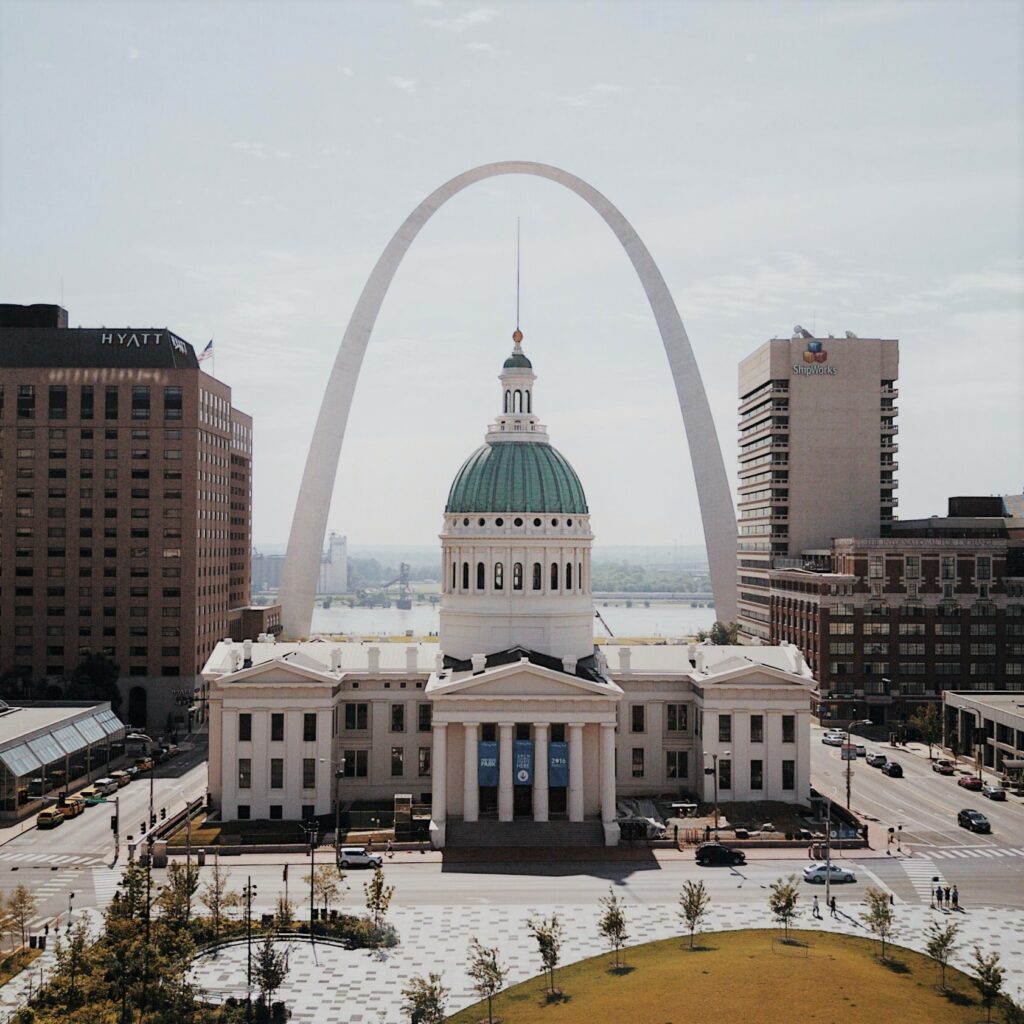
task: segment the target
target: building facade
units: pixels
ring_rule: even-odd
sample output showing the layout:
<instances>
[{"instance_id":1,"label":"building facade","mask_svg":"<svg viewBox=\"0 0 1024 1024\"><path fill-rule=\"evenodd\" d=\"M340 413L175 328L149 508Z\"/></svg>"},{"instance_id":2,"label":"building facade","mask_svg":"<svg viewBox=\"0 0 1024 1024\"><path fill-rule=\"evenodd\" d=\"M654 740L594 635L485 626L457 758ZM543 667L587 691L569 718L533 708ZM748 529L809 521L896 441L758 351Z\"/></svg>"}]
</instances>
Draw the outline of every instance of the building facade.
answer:
<instances>
[{"instance_id":1,"label":"building facade","mask_svg":"<svg viewBox=\"0 0 1024 1024\"><path fill-rule=\"evenodd\" d=\"M203 371L190 344L165 328L68 328L66 311L54 306L1 306L0 319L0 670L34 680L64 677L89 653L104 654L120 665L124 716L131 724L158 730L188 726L190 697L202 667L217 641L226 635L230 609L248 605L250 576L252 420L232 405L231 388Z\"/></svg>"},{"instance_id":2,"label":"building facade","mask_svg":"<svg viewBox=\"0 0 1024 1024\"><path fill-rule=\"evenodd\" d=\"M282 644L267 636L218 644L203 670L210 694L210 793L223 819L295 819L325 813L345 802L388 799L405 792L430 805L433 845L473 845L490 823L560 823L593 841L614 844L619 836L620 800L630 797L691 794L710 801L717 785L719 800L809 800L809 732L811 672L793 645L750 647L675 644L595 646L590 568L591 528L584 490L568 459L554 448L535 411L535 375L516 331L513 351L501 369L497 418L454 478L440 535L443 576L439 642L362 644L318 640Z\"/></svg>"},{"instance_id":3,"label":"building facade","mask_svg":"<svg viewBox=\"0 0 1024 1024\"><path fill-rule=\"evenodd\" d=\"M738 621L742 643L770 642L769 577L771 570L815 558L827 559L833 537L879 537L894 517L896 483L898 340L857 338L848 331L846 338L817 338L798 326L792 339L771 339L742 361L739 367Z\"/></svg>"},{"instance_id":4,"label":"building facade","mask_svg":"<svg viewBox=\"0 0 1024 1024\"><path fill-rule=\"evenodd\" d=\"M1024 692L1016 690L978 694L947 691L943 698L943 745L951 749L955 746L958 754L975 760L979 768L986 768L1005 775L1019 786L1024 782Z\"/></svg>"}]
</instances>

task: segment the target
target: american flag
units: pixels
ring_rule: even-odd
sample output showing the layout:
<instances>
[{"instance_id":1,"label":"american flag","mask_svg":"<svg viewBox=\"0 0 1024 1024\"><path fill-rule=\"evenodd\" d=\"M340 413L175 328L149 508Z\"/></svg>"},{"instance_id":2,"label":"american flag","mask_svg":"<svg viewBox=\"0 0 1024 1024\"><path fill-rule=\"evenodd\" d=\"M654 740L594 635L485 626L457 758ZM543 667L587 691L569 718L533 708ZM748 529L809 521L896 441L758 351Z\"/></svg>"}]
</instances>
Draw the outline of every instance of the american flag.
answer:
<instances>
[{"instance_id":1,"label":"american flag","mask_svg":"<svg viewBox=\"0 0 1024 1024\"><path fill-rule=\"evenodd\" d=\"M213 349L214 343L212 339L211 339L198 356L198 362L201 362L213 356Z\"/></svg>"}]
</instances>

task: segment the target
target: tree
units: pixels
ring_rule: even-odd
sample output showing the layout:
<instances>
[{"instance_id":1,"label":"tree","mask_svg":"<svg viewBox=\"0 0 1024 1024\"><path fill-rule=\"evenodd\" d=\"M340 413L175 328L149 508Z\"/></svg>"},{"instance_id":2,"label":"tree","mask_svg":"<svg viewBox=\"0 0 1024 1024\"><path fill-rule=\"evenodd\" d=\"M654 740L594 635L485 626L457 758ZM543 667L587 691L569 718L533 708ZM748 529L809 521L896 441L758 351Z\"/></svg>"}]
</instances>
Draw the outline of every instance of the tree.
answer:
<instances>
[{"instance_id":1,"label":"tree","mask_svg":"<svg viewBox=\"0 0 1024 1024\"><path fill-rule=\"evenodd\" d=\"M549 985L549 993L556 994L555 981L555 970L559 964L561 947L564 937L564 928L554 912L550 918L528 919L527 928L536 940L544 971L548 973Z\"/></svg>"},{"instance_id":2,"label":"tree","mask_svg":"<svg viewBox=\"0 0 1024 1024\"><path fill-rule=\"evenodd\" d=\"M55 958L54 987L61 992L66 989L66 995L62 1000L68 1010L74 1010L80 1003L78 985L79 980L83 974L91 973L91 966L88 955L90 943L89 928L85 920L80 920L73 925L64 942L58 932L55 942Z\"/></svg>"},{"instance_id":3,"label":"tree","mask_svg":"<svg viewBox=\"0 0 1024 1024\"><path fill-rule=\"evenodd\" d=\"M708 640L715 645L735 645L738 640L738 624L734 621L727 624L716 619L710 630L700 630L697 634L698 641Z\"/></svg>"},{"instance_id":4,"label":"tree","mask_svg":"<svg viewBox=\"0 0 1024 1024\"><path fill-rule=\"evenodd\" d=\"M685 922L689 932L690 948L693 949L695 933L706 918L710 904L710 898L703 881L695 882L690 881L684 885L679 900L680 908L679 915Z\"/></svg>"},{"instance_id":5,"label":"tree","mask_svg":"<svg viewBox=\"0 0 1024 1024\"><path fill-rule=\"evenodd\" d=\"M288 927L294 921L294 904L282 894L278 898L275 910L275 918L278 927L283 929Z\"/></svg>"},{"instance_id":6,"label":"tree","mask_svg":"<svg viewBox=\"0 0 1024 1024\"><path fill-rule=\"evenodd\" d=\"M120 665L101 654L89 654L79 663L67 679L65 687L65 696L69 699L109 701L115 713L119 708L122 700L117 684L120 674Z\"/></svg>"},{"instance_id":7,"label":"tree","mask_svg":"<svg viewBox=\"0 0 1024 1024\"><path fill-rule=\"evenodd\" d=\"M288 960L286 951L278 951L275 947L275 938L272 931L267 931L258 949L253 965L253 974L263 1002L268 1008L272 1001L274 993L282 987L288 971Z\"/></svg>"},{"instance_id":8,"label":"tree","mask_svg":"<svg viewBox=\"0 0 1024 1024\"><path fill-rule=\"evenodd\" d=\"M796 915L796 906L799 896L796 876L791 876L786 879L779 879L770 886L769 906L773 914L783 924L785 936L788 940L790 926Z\"/></svg>"},{"instance_id":9,"label":"tree","mask_svg":"<svg viewBox=\"0 0 1024 1024\"><path fill-rule=\"evenodd\" d=\"M473 983L474 989L482 998L486 998L488 1007L488 1024L493 1024L492 1000L494 996L500 992L507 980L508 968L498 960L498 949L484 946L474 937L469 946L470 962L467 972Z\"/></svg>"},{"instance_id":10,"label":"tree","mask_svg":"<svg viewBox=\"0 0 1024 1024\"><path fill-rule=\"evenodd\" d=\"M956 949L959 929L959 924L954 923L944 926L937 921L932 921L927 932L926 952L938 965L940 972L940 986L944 991L946 987L946 969Z\"/></svg>"},{"instance_id":11,"label":"tree","mask_svg":"<svg viewBox=\"0 0 1024 1024\"><path fill-rule=\"evenodd\" d=\"M865 892L864 899L867 909L861 916L871 932L878 936L881 946L881 959L886 959L886 943L896 931L895 913L888 893L870 885Z\"/></svg>"},{"instance_id":12,"label":"tree","mask_svg":"<svg viewBox=\"0 0 1024 1024\"><path fill-rule=\"evenodd\" d=\"M215 939L219 940L222 921L228 910L238 906L241 901L240 894L228 888L229 871L221 868L218 860L214 864L208 880L201 891L199 899L208 911L213 924Z\"/></svg>"},{"instance_id":13,"label":"tree","mask_svg":"<svg viewBox=\"0 0 1024 1024\"><path fill-rule=\"evenodd\" d=\"M327 915L331 903L339 900L341 896L341 886L344 876L340 869L333 865L326 864L314 866L313 875L313 891L317 901L322 902L325 916ZM310 874L303 875L303 881L308 885L310 881Z\"/></svg>"},{"instance_id":14,"label":"tree","mask_svg":"<svg viewBox=\"0 0 1024 1024\"><path fill-rule=\"evenodd\" d=\"M975 946L973 960L975 976L971 979L987 1012L986 1020L991 1022L991 1013L992 1007L1002 991L1005 974L1005 970L1000 964L1000 957L998 953L994 952L987 956L982 953L980 947Z\"/></svg>"},{"instance_id":15,"label":"tree","mask_svg":"<svg viewBox=\"0 0 1024 1024\"><path fill-rule=\"evenodd\" d=\"M954 728L954 730L949 738L949 744L948 744L954 763L957 761L960 753L960 743L959 734Z\"/></svg>"},{"instance_id":16,"label":"tree","mask_svg":"<svg viewBox=\"0 0 1024 1024\"><path fill-rule=\"evenodd\" d=\"M624 902L615 895L614 890L610 889L609 895L599 901L602 911L598 924L599 933L609 944L613 951L614 957L614 965L617 970L620 966L620 950L628 938L627 925L624 908Z\"/></svg>"},{"instance_id":17,"label":"tree","mask_svg":"<svg viewBox=\"0 0 1024 1024\"><path fill-rule=\"evenodd\" d=\"M175 861L169 864L163 890L158 898L158 904L163 914L176 927L187 925L191 918L192 902L199 886L199 871L196 865L188 865Z\"/></svg>"},{"instance_id":18,"label":"tree","mask_svg":"<svg viewBox=\"0 0 1024 1024\"><path fill-rule=\"evenodd\" d=\"M19 884L8 897L6 906L15 930L20 933L21 945L25 946L27 942L27 928L36 911L38 901L25 885Z\"/></svg>"},{"instance_id":19,"label":"tree","mask_svg":"<svg viewBox=\"0 0 1024 1024\"><path fill-rule=\"evenodd\" d=\"M920 707L918 711L911 717L910 723L918 732L922 741L928 745L929 751L929 759L932 759L932 749L935 743L940 741L942 734L942 725L940 713L935 703L929 703Z\"/></svg>"},{"instance_id":20,"label":"tree","mask_svg":"<svg viewBox=\"0 0 1024 1024\"><path fill-rule=\"evenodd\" d=\"M402 1010L408 1017L410 1024L443 1024L445 1017L445 1007L449 992L441 983L441 975L431 972L426 979L415 975L402 991L403 1001Z\"/></svg>"},{"instance_id":21,"label":"tree","mask_svg":"<svg viewBox=\"0 0 1024 1024\"><path fill-rule=\"evenodd\" d=\"M386 886L382 867L377 867L370 881L364 884L364 891L367 909L373 920L375 926L379 927L387 913L394 890L394 886Z\"/></svg>"}]
</instances>

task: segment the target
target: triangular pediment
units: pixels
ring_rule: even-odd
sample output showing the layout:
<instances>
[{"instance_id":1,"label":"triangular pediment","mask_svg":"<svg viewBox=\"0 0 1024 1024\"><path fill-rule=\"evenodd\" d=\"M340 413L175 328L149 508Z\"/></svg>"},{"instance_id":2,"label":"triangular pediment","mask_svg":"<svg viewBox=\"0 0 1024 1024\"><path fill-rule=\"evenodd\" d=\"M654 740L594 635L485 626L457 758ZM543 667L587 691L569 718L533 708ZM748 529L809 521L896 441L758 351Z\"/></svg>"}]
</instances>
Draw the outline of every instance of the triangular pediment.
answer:
<instances>
[{"instance_id":1,"label":"triangular pediment","mask_svg":"<svg viewBox=\"0 0 1024 1024\"><path fill-rule=\"evenodd\" d=\"M790 686L800 689L812 689L817 685L812 677L801 675L771 666L737 657L726 659L716 664L712 673L695 675L694 682L705 689L721 686L763 686L767 684L775 686Z\"/></svg>"},{"instance_id":2,"label":"triangular pediment","mask_svg":"<svg viewBox=\"0 0 1024 1024\"><path fill-rule=\"evenodd\" d=\"M435 698L447 696L500 699L530 697L553 699L563 698L577 700L588 697L617 701L623 696L623 690L612 681L598 682L543 667L525 660L488 669L476 674L458 673L443 676L432 676L425 691L427 695Z\"/></svg>"},{"instance_id":3,"label":"triangular pediment","mask_svg":"<svg viewBox=\"0 0 1024 1024\"><path fill-rule=\"evenodd\" d=\"M286 686L290 683L307 685L312 682L328 685L335 685L338 681L338 677L327 672L312 659L306 658L301 655L290 654L285 656L272 659L222 675L215 682L220 686L230 686L238 684L251 685L267 684L277 686Z\"/></svg>"}]
</instances>

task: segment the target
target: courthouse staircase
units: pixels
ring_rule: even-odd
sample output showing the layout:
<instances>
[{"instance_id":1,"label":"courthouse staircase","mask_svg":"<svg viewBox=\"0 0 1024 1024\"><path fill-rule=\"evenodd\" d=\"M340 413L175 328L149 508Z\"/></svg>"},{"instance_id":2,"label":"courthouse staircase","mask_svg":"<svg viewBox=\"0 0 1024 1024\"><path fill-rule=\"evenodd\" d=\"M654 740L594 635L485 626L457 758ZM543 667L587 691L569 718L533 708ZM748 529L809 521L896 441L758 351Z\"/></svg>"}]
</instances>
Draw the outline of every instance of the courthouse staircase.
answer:
<instances>
[{"instance_id":1,"label":"courthouse staircase","mask_svg":"<svg viewBox=\"0 0 1024 1024\"><path fill-rule=\"evenodd\" d=\"M597 820L578 822L559 821L537 822L528 819L511 822L500 822L493 820L483 820L471 823L449 819L446 829L446 848L543 848L548 849L556 847L600 847L604 845L604 834L601 822Z\"/></svg>"}]
</instances>

